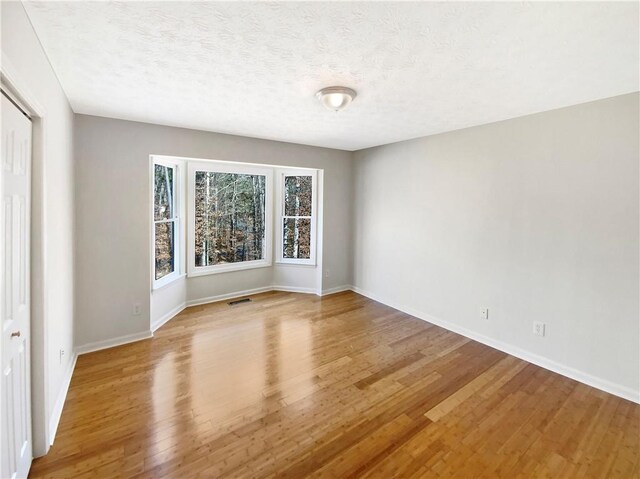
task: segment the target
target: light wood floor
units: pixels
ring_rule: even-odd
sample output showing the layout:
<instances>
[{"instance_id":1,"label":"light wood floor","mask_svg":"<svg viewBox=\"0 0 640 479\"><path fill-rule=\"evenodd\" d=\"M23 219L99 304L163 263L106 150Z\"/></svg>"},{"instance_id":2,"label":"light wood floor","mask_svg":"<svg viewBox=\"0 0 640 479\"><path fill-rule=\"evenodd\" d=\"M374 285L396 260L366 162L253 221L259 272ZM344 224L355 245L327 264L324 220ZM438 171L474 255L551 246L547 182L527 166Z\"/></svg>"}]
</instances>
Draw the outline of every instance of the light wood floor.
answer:
<instances>
[{"instance_id":1,"label":"light wood floor","mask_svg":"<svg viewBox=\"0 0 640 479\"><path fill-rule=\"evenodd\" d=\"M499 478L639 477L639 406L550 372L347 291L324 298L290 293L268 293L252 296L253 302L234 306L220 303L190 308L161 328L152 339L79 357L54 446L49 455L34 462L31 477L115 478L122 477L175 478L210 477L352 478L356 477Z\"/></svg>"}]
</instances>

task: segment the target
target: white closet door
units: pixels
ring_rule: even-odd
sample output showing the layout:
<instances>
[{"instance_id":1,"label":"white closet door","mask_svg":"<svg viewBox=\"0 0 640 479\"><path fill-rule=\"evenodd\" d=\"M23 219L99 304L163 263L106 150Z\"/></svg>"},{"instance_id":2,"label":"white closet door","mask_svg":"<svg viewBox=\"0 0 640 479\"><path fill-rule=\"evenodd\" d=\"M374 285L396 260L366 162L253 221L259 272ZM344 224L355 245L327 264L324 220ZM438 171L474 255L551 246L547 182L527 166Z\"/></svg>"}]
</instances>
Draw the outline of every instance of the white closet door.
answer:
<instances>
[{"instance_id":1,"label":"white closet door","mask_svg":"<svg viewBox=\"0 0 640 479\"><path fill-rule=\"evenodd\" d=\"M1 414L1 462L0 478L26 478L32 461L30 381L30 228L31 121L2 94L1 114L0 217L0 263L1 317L2 370L0 398Z\"/></svg>"}]
</instances>

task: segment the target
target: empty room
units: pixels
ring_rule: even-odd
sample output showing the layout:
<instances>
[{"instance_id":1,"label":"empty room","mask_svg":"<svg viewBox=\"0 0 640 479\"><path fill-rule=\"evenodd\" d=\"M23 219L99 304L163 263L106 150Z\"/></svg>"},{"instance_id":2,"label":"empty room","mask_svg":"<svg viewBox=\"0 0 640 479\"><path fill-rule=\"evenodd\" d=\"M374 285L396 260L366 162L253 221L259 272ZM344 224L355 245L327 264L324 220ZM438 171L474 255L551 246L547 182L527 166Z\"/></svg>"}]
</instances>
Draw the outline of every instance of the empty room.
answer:
<instances>
[{"instance_id":1,"label":"empty room","mask_svg":"<svg viewBox=\"0 0 640 479\"><path fill-rule=\"evenodd\" d=\"M640 479L640 1L625 2L151 1L1 1L0 269L2 378L0 382L0 479L163 478L475 479L580 478Z\"/></svg>"}]
</instances>

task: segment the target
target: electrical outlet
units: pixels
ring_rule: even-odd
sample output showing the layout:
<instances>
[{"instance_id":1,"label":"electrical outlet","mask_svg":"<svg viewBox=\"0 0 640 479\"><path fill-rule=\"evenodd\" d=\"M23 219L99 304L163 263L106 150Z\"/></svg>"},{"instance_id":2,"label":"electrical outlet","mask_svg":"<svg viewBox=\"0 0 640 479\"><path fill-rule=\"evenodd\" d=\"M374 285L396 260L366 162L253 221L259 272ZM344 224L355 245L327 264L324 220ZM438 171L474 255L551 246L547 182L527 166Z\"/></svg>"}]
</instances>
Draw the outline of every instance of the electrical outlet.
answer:
<instances>
[{"instance_id":1,"label":"electrical outlet","mask_svg":"<svg viewBox=\"0 0 640 479\"><path fill-rule=\"evenodd\" d=\"M140 315L141 313L141 304L139 303L134 303L133 306L133 315Z\"/></svg>"},{"instance_id":2,"label":"electrical outlet","mask_svg":"<svg viewBox=\"0 0 640 479\"><path fill-rule=\"evenodd\" d=\"M481 311L481 318L485 320L488 320L489 318L489 309L487 308L482 308Z\"/></svg>"},{"instance_id":3,"label":"electrical outlet","mask_svg":"<svg viewBox=\"0 0 640 479\"><path fill-rule=\"evenodd\" d=\"M545 323L537 321L533 321L533 333L536 335L541 336L545 336Z\"/></svg>"},{"instance_id":4,"label":"electrical outlet","mask_svg":"<svg viewBox=\"0 0 640 479\"><path fill-rule=\"evenodd\" d=\"M327 278L330 276L330 272L327 268L324 272L324 277Z\"/></svg>"},{"instance_id":5,"label":"electrical outlet","mask_svg":"<svg viewBox=\"0 0 640 479\"><path fill-rule=\"evenodd\" d=\"M62 363L63 355L64 357L65 353L64 349L60 349L59 352L59 359L60 363Z\"/></svg>"}]
</instances>

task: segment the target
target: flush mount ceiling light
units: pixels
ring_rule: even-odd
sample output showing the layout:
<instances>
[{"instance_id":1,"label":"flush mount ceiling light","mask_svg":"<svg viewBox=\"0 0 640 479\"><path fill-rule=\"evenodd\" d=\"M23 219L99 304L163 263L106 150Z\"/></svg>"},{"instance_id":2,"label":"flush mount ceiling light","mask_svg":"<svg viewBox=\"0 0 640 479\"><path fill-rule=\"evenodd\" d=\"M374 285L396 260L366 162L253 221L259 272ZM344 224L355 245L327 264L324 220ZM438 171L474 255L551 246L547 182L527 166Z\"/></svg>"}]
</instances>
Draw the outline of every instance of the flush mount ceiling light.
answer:
<instances>
[{"instance_id":1,"label":"flush mount ceiling light","mask_svg":"<svg viewBox=\"0 0 640 479\"><path fill-rule=\"evenodd\" d=\"M342 110L354 100L357 95L354 90L346 87L336 86L324 88L316 93L316 97L320 100L325 107L331 110L336 111Z\"/></svg>"}]
</instances>

